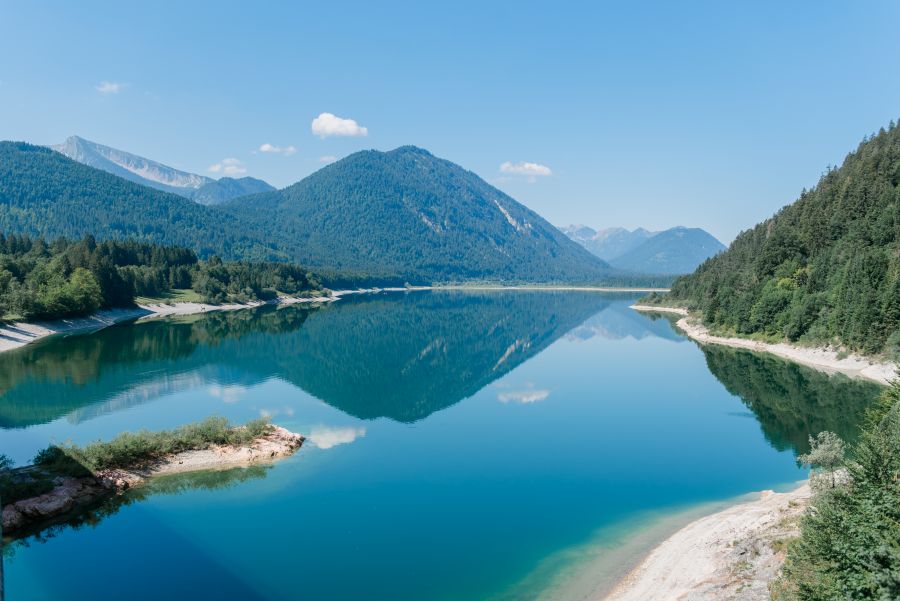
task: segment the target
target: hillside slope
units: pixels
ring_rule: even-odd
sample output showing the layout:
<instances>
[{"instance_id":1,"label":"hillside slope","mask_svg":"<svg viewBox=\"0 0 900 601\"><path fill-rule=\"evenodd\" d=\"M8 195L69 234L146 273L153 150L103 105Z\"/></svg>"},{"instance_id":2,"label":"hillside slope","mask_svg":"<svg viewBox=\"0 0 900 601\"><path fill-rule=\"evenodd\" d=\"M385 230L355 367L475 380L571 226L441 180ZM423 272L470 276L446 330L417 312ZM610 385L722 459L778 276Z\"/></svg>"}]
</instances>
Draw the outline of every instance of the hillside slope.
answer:
<instances>
[{"instance_id":1,"label":"hillside slope","mask_svg":"<svg viewBox=\"0 0 900 601\"><path fill-rule=\"evenodd\" d=\"M266 232L243 223L235 216L202 206L180 196L146 187L74 161L48 148L13 142L0 142L0 232L21 233L52 239L56 237L80 238L90 233L99 239L134 239L168 245L186 246L205 256L214 253L228 259L289 259L289 248L269 242Z\"/></svg>"},{"instance_id":2,"label":"hillside slope","mask_svg":"<svg viewBox=\"0 0 900 601\"><path fill-rule=\"evenodd\" d=\"M87 140L78 136L71 136L61 144L52 146L51 148L80 163L102 170L130 181L164 191L187 197L200 188L215 181L211 178L179 170L146 158Z\"/></svg>"},{"instance_id":3,"label":"hillside slope","mask_svg":"<svg viewBox=\"0 0 900 601\"><path fill-rule=\"evenodd\" d=\"M216 179L179 170L153 160L87 140L78 136L71 136L62 144L50 146L55 150L78 162L104 171L142 185L179 195L205 205L219 204L235 197L275 190L275 188L262 180L250 177L235 178L227 177Z\"/></svg>"},{"instance_id":4,"label":"hillside slope","mask_svg":"<svg viewBox=\"0 0 900 601\"><path fill-rule=\"evenodd\" d=\"M442 281L483 280L600 283L612 273L608 265L572 241L538 215L484 181L475 174L418 148L407 146L389 152L361 151L326 167L286 189L226 203L223 208L247 223L266 219L299 245L301 254L297 259L305 265L371 273L391 273Z\"/></svg>"},{"instance_id":5,"label":"hillside slope","mask_svg":"<svg viewBox=\"0 0 900 601\"><path fill-rule=\"evenodd\" d=\"M609 261L612 266L624 270L645 273L672 274L685 274L691 272L704 261L725 249L724 245L704 230L697 228L676 227L655 234L631 250Z\"/></svg>"},{"instance_id":6,"label":"hillside slope","mask_svg":"<svg viewBox=\"0 0 900 601\"><path fill-rule=\"evenodd\" d=\"M223 177L218 180L214 180L194 191L188 197L192 200L203 205L217 205L237 197L272 191L276 189L266 182L257 178L247 177L237 178Z\"/></svg>"},{"instance_id":7,"label":"hillside slope","mask_svg":"<svg viewBox=\"0 0 900 601\"><path fill-rule=\"evenodd\" d=\"M812 190L803 192L798 200L759 225L739 235L729 249L701 265L694 274L676 280L669 295L661 302L678 302L700 312L709 325L741 334L760 334L819 343L832 341L869 354L885 352L896 357L900 352L900 168L900 129L894 125L861 143L840 168L829 170Z\"/></svg>"}]
</instances>

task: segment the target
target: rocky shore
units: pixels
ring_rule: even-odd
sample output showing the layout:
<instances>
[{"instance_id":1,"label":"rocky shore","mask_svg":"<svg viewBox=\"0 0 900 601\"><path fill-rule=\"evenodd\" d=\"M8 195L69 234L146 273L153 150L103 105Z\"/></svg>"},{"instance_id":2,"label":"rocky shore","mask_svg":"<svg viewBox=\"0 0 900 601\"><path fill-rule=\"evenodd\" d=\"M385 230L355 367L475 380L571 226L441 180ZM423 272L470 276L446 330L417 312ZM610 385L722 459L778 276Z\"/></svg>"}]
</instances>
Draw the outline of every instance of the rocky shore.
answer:
<instances>
[{"instance_id":1,"label":"rocky shore","mask_svg":"<svg viewBox=\"0 0 900 601\"><path fill-rule=\"evenodd\" d=\"M246 445L214 446L203 449L185 451L126 469L110 469L83 476L57 475L52 477L53 488L47 492L2 506L2 529L4 536L15 536L17 532L37 528L42 524L77 512L81 508L91 506L105 497L120 494L129 489L140 486L152 478L166 475L209 470L220 470L262 464L292 455L304 443L304 437L277 426L271 426L267 432ZM47 476L39 467L29 466L15 470L12 477L22 481Z\"/></svg>"},{"instance_id":2,"label":"rocky shore","mask_svg":"<svg viewBox=\"0 0 900 601\"><path fill-rule=\"evenodd\" d=\"M668 313L682 316L675 324L691 338L703 344L715 344L773 354L783 358L830 374L841 373L853 378L862 378L886 385L896 379L899 366L894 362L873 360L859 355L844 353L837 349L806 347L785 343L770 343L744 338L716 336L686 310L682 308L635 304L631 308L637 311L652 313Z\"/></svg>"}]
</instances>

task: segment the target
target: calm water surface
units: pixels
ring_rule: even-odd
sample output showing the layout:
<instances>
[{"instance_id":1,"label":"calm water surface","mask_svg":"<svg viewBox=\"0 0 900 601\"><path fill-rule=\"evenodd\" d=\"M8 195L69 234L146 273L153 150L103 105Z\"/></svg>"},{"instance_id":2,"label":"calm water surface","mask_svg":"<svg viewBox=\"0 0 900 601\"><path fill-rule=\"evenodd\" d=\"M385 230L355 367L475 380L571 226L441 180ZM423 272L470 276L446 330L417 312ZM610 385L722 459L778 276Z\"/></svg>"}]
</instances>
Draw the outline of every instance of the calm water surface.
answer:
<instances>
[{"instance_id":1,"label":"calm water surface","mask_svg":"<svg viewBox=\"0 0 900 601\"><path fill-rule=\"evenodd\" d=\"M752 491L789 485L805 475L794 463L809 434L828 428L852 439L857 417L879 388L749 353L714 347L702 349L676 332L667 319L647 317L627 308L637 296L573 292L419 292L344 299L329 306L269 308L122 325L85 336L52 339L0 356L0 451L23 463L50 442L107 439L124 430L169 428L217 413L240 422L263 415L310 438L298 454L271 467L165 479L72 523L5 548L6 599L149 599L172 598L356 600L520 599L563 596L559 584L577 572L581 587L572 597L604 586L608 576L578 566L607 556L657 518Z\"/></svg>"}]
</instances>

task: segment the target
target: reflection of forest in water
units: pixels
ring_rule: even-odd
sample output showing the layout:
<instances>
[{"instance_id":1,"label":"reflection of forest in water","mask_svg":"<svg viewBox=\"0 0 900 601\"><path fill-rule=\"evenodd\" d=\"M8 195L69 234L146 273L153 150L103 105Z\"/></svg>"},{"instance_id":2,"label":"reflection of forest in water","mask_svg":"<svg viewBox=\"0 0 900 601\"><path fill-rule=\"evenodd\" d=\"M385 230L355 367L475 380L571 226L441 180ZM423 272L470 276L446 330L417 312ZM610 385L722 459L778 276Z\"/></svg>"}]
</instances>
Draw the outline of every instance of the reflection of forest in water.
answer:
<instances>
[{"instance_id":1,"label":"reflection of forest in water","mask_svg":"<svg viewBox=\"0 0 900 601\"><path fill-rule=\"evenodd\" d=\"M882 388L873 383L840 375L831 375L768 355L714 345L701 345L709 368L729 392L741 398L758 420L766 439L778 450L793 449L795 453L804 453L809 451L808 437L825 430L834 432L849 442L855 439L866 408L880 393Z\"/></svg>"},{"instance_id":2,"label":"reflection of forest in water","mask_svg":"<svg viewBox=\"0 0 900 601\"><path fill-rule=\"evenodd\" d=\"M272 465L256 465L254 466L217 471L205 471L157 477L149 480L143 485L129 490L122 494L115 494L101 499L91 506L81 508L30 530L16 531L15 538L4 538L2 551L4 556L12 556L18 547L47 541L69 529L77 530L96 526L106 518L116 513L125 506L143 501L156 494L175 495L197 490L218 490L252 480L265 478Z\"/></svg>"},{"instance_id":3,"label":"reflection of forest in water","mask_svg":"<svg viewBox=\"0 0 900 601\"><path fill-rule=\"evenodd\" d=\"M616 302L625 307L628 300L589 292L424 292L357 297L318 308L295 306L209 314L114 327L86 336L51 339L0 357L0 427L26 427L66 416L76 422L152 400L164 394L207 384L251 386L273 376L285 380L344 412L366 419L385 417L404 422L416 421L466 398L535 355L581 323ZM626 322L636 336L643 336L640 320Z\"/></svg>"}]
</instances>

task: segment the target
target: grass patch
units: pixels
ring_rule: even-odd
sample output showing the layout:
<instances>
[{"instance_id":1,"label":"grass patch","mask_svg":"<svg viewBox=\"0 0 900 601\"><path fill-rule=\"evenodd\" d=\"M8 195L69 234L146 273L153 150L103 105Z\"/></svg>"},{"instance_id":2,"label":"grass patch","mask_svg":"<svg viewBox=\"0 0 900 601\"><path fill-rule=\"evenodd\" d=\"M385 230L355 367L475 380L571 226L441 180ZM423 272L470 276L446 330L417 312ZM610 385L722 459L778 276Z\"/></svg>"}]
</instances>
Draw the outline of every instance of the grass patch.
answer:
<instances>
[{"instance_id":1,"label":"grass patch","mask_svg":"<svg viewBox=\"0 0 900 601\"><path fill-rule=\"evenodd\" d=\"M151 304L170 304L180 302L194 302L198 303L203 300L200 294L191 289L172 289L167 292L157 297L147 297L141 296L135 297L135 303L142 305Z\"/></svg>"},{"instance_id":2,"label":"grass patch","mask_svg":"<svg viewBox=\"0 0 900 601\"><path fill-rule=\"evenodd\" d=\"M206 449L214 445L236 445L248 443L271 430L272 426L266 419L255 420L237 428L222 417L210 417L200 422L183 426L176 429L156 432L145 430L120 434L108 442L94 442L85 446L69 445L53 445L39 452L34 460L34 464L60 474L77 474L79 469L94 472L105 469L135 467L182 451Z\"/></svg>"}]
</instances>

